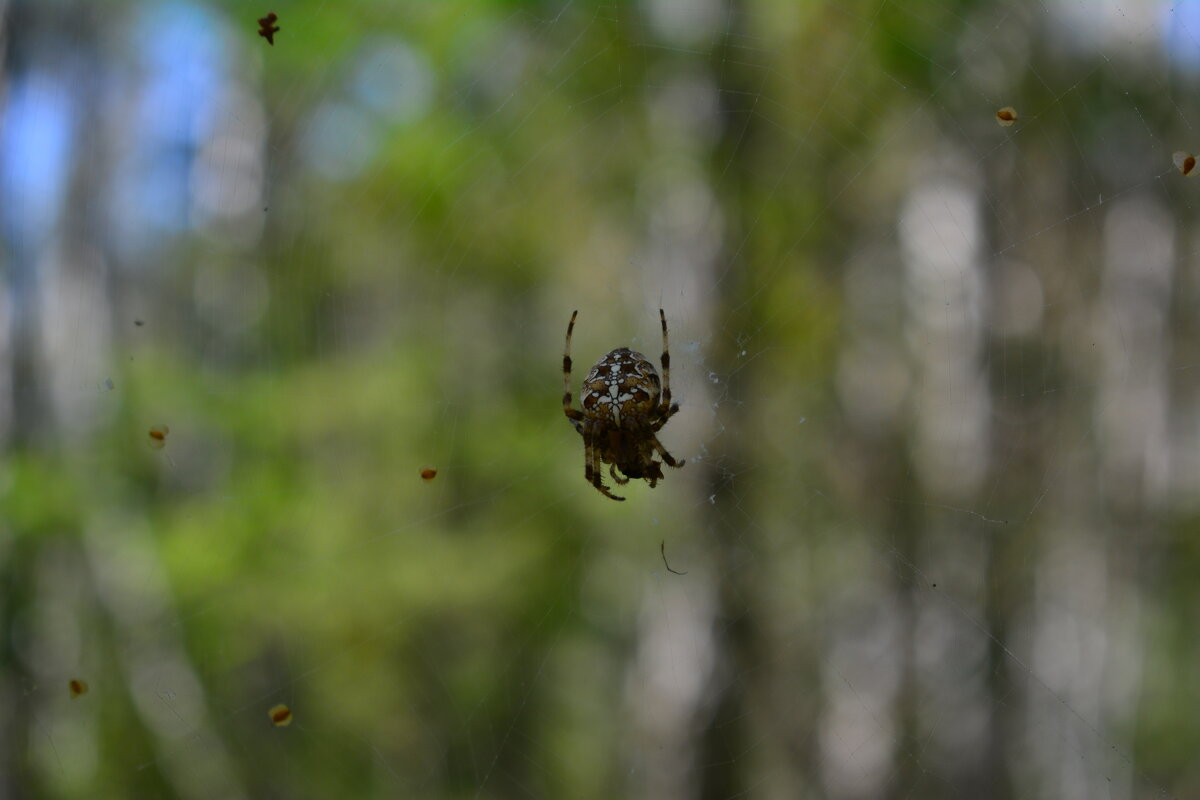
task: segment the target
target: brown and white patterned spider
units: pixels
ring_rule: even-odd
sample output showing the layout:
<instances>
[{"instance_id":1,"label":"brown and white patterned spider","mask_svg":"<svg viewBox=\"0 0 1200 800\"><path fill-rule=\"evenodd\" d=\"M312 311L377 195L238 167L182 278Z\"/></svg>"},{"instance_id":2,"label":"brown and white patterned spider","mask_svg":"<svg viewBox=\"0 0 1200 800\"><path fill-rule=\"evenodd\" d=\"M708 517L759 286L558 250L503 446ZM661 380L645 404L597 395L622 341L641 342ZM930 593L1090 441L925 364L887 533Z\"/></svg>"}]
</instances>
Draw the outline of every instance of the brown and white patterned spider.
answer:
<instances>
[{"instance_id":1,"label":"brown and white patterned spider","mask_svg":"<svg viewBox=\"0 0 1200 800\"><path fill-rule=\"evenodd\" d=\"M679 409L679 404L673 403L669 383L669 359L667 325L663 310L659 309L663 338L661 394L659 376L653 364L641 354L625 346L612 350L599 360L584 379L581 394L582 412L572 407L571 362L570 350L574 324L578 311L573 312L566 335L563 362L564 388L563 407L566 417L583 437L585 461L585 479L607 497L620 502L626 498L614 495L602 482L602 465L608 462L610 475L616 483L623 485L631 479L644 478L653 489L663 476L660 466L663 462L673 467L682 467L685 461L673 459L655 435ZM662 462L654 460L655 453L662 456Z\"/></svg>"}]
</instances>

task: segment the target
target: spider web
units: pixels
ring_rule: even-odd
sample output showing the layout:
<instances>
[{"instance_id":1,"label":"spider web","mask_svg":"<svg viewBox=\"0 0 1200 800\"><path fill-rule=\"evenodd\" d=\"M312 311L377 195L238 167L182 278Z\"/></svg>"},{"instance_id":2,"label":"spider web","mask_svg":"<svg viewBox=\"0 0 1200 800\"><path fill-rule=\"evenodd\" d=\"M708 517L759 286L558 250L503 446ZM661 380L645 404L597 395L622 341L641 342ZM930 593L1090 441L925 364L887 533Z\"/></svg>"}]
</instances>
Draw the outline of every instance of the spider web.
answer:
<instances>
[{"instance_id":1,"label":"spider web","mask_svg":"<svg viewBox=\"0 0 1200 800\"><path fill-rule=\"evenodd\" d=\"M134 3L100 13L86 4L8 4L3 155L5 434L0 550L6 557L3 751L0 796L834 797L1190 797L1200 792L1195 701L1196 447L1193 192L1171 155L1200 145L1192 123L1200 18L1192 4L870 1L832 4L650 0L646 3L288 3L272 47L254 34L262 9L242 3ZM584 482L582 444L560 410L559 348L574 309L575 387L593 361L618 345L657 355L659 307L670 322L673 393L683 408L659 436L685 467L613 504ZM168 426L162 449L146 446L150 426ZM286 728L268 719L277 703L293 712ZM1007 105L1019 118L1007 128L993 115Z\"/></svg>"}]
</instances>

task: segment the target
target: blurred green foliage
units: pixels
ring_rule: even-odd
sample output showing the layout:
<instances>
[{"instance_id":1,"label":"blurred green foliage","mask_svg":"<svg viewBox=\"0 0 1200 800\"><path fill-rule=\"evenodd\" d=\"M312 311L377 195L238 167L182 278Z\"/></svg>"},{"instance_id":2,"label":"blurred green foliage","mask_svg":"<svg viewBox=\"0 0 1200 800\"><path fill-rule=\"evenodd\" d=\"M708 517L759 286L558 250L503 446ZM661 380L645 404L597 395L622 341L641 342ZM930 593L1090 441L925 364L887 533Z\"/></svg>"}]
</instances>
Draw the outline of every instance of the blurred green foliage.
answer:
<instances>
[{"instance_id":1,"label":"blurred green foliage","mask_svg":"<svg viewBox=\"0 0 1200 800\"><path fill-rule=\"evenodd\" d=\"M263 232L250 248L210 230L182 236L111 270L113 392L96 392L94 425L58 424L49 436L13 442L0 472L0 555L6 563L1 613L10 630L0 666L12 715L3 743L16 797L278 796L479 798L632 796L647 734L629 723L633 675L648 653L646 617L671 607L658 556L662 541L691 577L691 608L711 608L718 663L694 715L677 724L698 742L687 768L693 796L788 796L786 786L820 797L820 715L829 709L830 628L860 620L824 611L877 590L915 620L923 603L971 620L997 720L1020 714L1020 692L1046 696L1019 643L999 644L1035 588L1040 527L1015 519L1008 530L984 526L972 503L1036 510L1047 490L1052 442L1040 444L958 509L922 493L908 430L859 432L838 399L846 266L867 239L897 247L893 230L911 165L934 130L969 145L994 110L959 74L962 40L986 14L986 3L730 3L716 34L699 42L665 41L641 4L480 2L332 4L312 1L282 5L275 47L258 40L245 3L212 3L231 76L255 92L266 120ZM653 491L631 483L626 504L608 503L583 482L583 444L561 417L560 349L570 311L579 306L574 383L603 351L627 342L654 353L657 323L642 311L663 304L673 325L674 386L687 411L663 433L666 446L691 462ZM1184 518L1163 545L1148 536L1145 676L1137 718L1109 720L1137 766L1134 787L1196 787L1197 727L1185 698L1195 698L1196 525ZM310 122L324 104L352 105L363 54L375 44L410 47L429 69L433 98L417 119L388 119L359 109L378 145L360 173L337 181L311 163ZM1063 93L1040 62L1017 82L1048 121L1026 152L1034 165L1080 156L1064 173L1100 176L1088 143L1104 137L1095 104L1126 113L1130 103L1100 76ZM952 797L985 783L1001 798L1033 783L998 738L969 778L920 758L931 732L922 730L914 676L905 673L889 796ZM712 189L719 263L682 276L653 273L646 230L672 221L653 179L673 169ZM1091 389L1047 336L1002 352L1043 383L995 405L1074 443ZM937 593L916 564L946 530L944 512L966 509L962 538L986 554L986 585L959 590L949 568ZM652 96L676 74L700 75L719 101L714 129L668 133ZM1024 233L1075 220L1076 207L1045 203L1047 219L1014 223ZM231 288L217 312L194 300L200 279ZM126 3L92 35L104 42L142 5ZM65 705L57 688L80 674L93 691ZM266 288L261 316L232 303L253 295L252 273ZM277 701L292 707L295 723L273 729L266 712ZM912 637L877 657L917 659ZM104 191L81 180L79 204L102 203ZM169 424L167 447L151 450L147 430ZM102 50L110 68L129 68L129 54ZM1067 290L1098 279L1081 267ZM1000 145L980 136L983 163ZM1083 759L1093 777L1107 765Z\"/></svg>"}]
</instances>

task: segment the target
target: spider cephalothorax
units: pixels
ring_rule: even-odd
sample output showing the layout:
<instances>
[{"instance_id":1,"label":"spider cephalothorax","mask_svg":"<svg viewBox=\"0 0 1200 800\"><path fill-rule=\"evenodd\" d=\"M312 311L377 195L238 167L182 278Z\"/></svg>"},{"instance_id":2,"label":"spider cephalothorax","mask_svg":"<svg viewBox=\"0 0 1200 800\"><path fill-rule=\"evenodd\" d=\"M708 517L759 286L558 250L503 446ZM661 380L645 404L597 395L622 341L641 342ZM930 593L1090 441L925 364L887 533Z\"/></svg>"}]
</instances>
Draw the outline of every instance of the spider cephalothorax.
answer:
<instances>
[{"instance_id":1,"label":"spider cephalothorax","mask_svg":"<svg viewBox=\"0 0 1200 800\"><path fill-rule=\"evenodd\" d=\"M660 309L663 343L661 382L653 364L641 354L626 347L612 350L596 363L584 380L581 395L582 412L573 408L572 401L570 345L577 311L573 312L567 331L563 361L564 383L563 412L583 438L585 454L585 479L605 495L615 500L625 500L612 494L602 481L602 465L608 462L610 475L617 484L625 484L631 479L646 479L653 488L662 476L661 463L680 468L685 461L674 459L657 439L656 434L680 407L671 400L667 327L664 312ZM654 460L655 455L662 456L662 462Z\"/></svg>"}]
</instances>

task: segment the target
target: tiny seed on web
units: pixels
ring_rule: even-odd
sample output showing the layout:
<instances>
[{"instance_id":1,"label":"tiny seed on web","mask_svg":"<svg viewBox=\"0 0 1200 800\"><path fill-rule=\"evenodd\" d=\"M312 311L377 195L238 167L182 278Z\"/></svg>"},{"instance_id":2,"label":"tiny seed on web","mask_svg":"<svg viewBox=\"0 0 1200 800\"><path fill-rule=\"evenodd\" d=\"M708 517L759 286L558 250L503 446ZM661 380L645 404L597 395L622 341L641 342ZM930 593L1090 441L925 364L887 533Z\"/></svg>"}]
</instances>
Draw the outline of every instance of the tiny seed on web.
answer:
<instances>
[{"instance_id":1,"label":"tiny seed on web","mask_svg":"<svg viewBox=\"0 0 1200 800\"><path fill-rule=\"evenodd\" d=\"M1184 151L1176 151L1172 157L1175 166L1183 176L1191 177L1195 177L1196 156Z\"/></svg>"},{"instance_id":2,"label":"tiny seed on web","mask_svg":"<svg viewBox=\"0 0 1200 800\"><path fill-rule=\"evenodd\" d=\"M1003 127L1010 127L1018 118L1017 111L1012 106L1007 106L1000 109L995 113L995 117L999 125Z\"/></svg>"},{"instance_id":3,"label":"tiny seed on web","mask_svg":"<svg viewBox=\"0 0 1200 800\"><path fill-rule=\"evenodd\" d=\"M437 469L431 468L424 468L420 474L422 479L427 482L432 481L436 477L438 473Z\"/></svg>"},{"instance_id":4,"label":"tiny seed on web","mask_svg":"<svg viewBox=\"0 0 1200 800\"><path fill-rule=\"evenodd\" d=\"M88 685L85 681L78 679L71 679L68 683L69 692L71 697L75 698L87 693L88 689Z\"/></svg>"},{"instance_id":5,"label":"tiny seed on web","mask_svg":"<svg viewBox=\"0 0 1200 800\"><path fill-rule=\"evenodd\" d=\"M284 704L279 704L272 707L269 711L269 717L273 724L280 727L290 725L292 721L292 713L289 707Z\"/></svg>"},{"instance_id":6,"label":"tiny seed on web","mask_svg":"<svg viewBox=\"0 0 1200 800\"><path fill-rule=\"evenodd\" d=\"M150 446L154 449L161 449L165 446L167 437L169 430L168 426L164 425L157 425L150 428L148 434L150 441Z\"/></svg>"}]
</instances>

